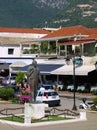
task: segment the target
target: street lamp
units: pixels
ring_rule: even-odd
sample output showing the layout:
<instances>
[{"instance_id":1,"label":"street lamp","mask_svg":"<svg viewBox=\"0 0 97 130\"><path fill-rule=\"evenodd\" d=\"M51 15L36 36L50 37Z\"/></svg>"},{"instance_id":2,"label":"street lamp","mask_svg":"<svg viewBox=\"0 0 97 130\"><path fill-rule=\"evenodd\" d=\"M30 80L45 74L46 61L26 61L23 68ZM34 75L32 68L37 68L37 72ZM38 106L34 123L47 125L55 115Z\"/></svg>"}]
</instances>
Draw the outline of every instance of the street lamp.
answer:
<instances>
[{"instance_id":1,"label":"street lamp","mask_svg":"<svg viewBox=\"0 0 97 130\"><path fill-rule=\"evenodd\" d=\"M76 112L77 109L75 97L76 87L75 75L75 71L76 67L78 67L83 64L83 61L81 57L76 59L75 57L75 53L74 51L73 58L73 78L74 92L74 96L73 94L74 98L74 102L72 110L75 110Z\"/></svg>"},{"instance_id":2,"label":"street lamp","mask_svg":"<svg viewBox=\"0 0 97 130\"><path fill-rule=\"evenodd\" d=\"M74 96L73 94L74 98L74 102L72 110L77 110L75 99L75 93L76 89L75 86L76 88L75 83L75 52L73 55L73 79L74 91Z\"/></svg>"}]
</instances>

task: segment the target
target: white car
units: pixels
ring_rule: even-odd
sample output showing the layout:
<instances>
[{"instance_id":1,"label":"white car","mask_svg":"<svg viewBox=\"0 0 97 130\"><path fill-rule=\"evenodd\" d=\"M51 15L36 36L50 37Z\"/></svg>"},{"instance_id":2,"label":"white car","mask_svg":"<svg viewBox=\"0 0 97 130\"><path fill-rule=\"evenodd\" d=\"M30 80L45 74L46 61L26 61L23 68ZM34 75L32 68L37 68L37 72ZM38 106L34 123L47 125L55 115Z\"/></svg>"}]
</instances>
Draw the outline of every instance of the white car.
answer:
<instances>
[{"instance_id":1,"label":"white car","mask_svg":"<svg viewBox=\"0 0 97 130\"><path fill-rule=\"evenodd\" d=\"M10 83L9 78L10 77L4 77L2 80L2 84L6 85Z\"/></svg>"},{"instance_id":2,"label":"white car","mask_svg":"<svg viewBox=\"0 0 97 130\"><path fill-rule=\"evenodd\" d=\"M11 84L15 84L16 82L15 78L17 78L15 76L11 76L9 79L9 77L5 77L2 81L2 84L6 85Z\"/></svg>"},{"instance_id":3,"label":"white car","mask_svg":"<svg viewBox=\"0 0 97 130\"><path fill-rule=\"evenodd\" d=\"M39 84L39 89L44 88L46 90L53 90L54 89L52 84L41 84L40 86Z\"/></svg>"},{"instance_id":4,"label":"white car","mask_svg":"<svg viewBox=\"0 0 97 130\"><path fill-rule=\"evenodd\" d=\"M60 98L57 92L53 90L41 90L43 91L39 90L36 97L36 101L39 102L45 103L49 105L50 106L59 106L60 104Z\"/></svg>"}]
</instances>

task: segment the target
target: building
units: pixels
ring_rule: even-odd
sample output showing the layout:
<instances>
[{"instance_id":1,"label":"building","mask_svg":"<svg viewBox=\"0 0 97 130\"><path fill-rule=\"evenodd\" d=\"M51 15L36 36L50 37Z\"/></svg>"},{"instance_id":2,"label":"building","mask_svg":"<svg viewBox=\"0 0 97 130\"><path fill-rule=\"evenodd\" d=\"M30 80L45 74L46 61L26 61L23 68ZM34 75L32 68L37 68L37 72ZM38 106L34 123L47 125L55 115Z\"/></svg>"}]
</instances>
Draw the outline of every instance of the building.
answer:
<instances>
[{"instance_id":1,"label":"building","mask_svg":"<svg viewBox=\"0 0 97 130\"><path fill-rule=\"evenodd\" d=\"M38 28L40 29L34 28L35 29L23 28L0 28L0 57L4 57L2 58L9 57L34 57L38 55L39 45L41 44L38 44L35 42L32 43L28 42L29 40L42 38L43 37L45 36L50 32L45 30ZM32 48L34 47L34 49ZM32 46L33 44L33 47Z\"/></svg>"}]
</instances>

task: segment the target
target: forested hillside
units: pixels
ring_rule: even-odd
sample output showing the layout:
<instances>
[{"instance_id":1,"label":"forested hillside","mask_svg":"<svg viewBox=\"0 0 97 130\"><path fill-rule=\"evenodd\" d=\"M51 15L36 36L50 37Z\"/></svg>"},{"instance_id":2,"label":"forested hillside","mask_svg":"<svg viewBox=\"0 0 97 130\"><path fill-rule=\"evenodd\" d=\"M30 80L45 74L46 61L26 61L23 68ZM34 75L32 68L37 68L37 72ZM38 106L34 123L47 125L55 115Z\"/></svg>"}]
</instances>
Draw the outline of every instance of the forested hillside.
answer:
<instances>
[{"instance_id":1,"label":"forested hillside","mask_svg":"<svg viewBox=\"0 0 97 130\"><path fill-rule=\"evenodd\" d=\"M54 27L67 26L78 25L82 25L90 27L96 27L97 25L97 11L96 13L97 7L97 1L95 0L0 0L0 26L3 27L31 27Z\"/></svg>"}]
</instances>

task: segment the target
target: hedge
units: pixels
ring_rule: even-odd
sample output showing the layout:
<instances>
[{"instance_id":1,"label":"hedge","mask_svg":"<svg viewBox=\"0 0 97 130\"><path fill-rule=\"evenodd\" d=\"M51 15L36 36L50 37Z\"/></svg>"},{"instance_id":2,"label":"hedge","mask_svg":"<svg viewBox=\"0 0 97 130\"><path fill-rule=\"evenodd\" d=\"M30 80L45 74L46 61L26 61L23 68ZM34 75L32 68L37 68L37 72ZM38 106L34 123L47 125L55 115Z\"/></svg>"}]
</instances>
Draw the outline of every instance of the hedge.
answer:
<instances>
[{"instance_id":1,"label":"hedge","mask_svg":"<svg viewBox=\"0 0 97 130\"><path fill-rule=\"evenodd\" d=\"M4 100L8 100L14 97L14 90L11 88L0 88L0 98Z\"/></svg>"}]
</instances>

